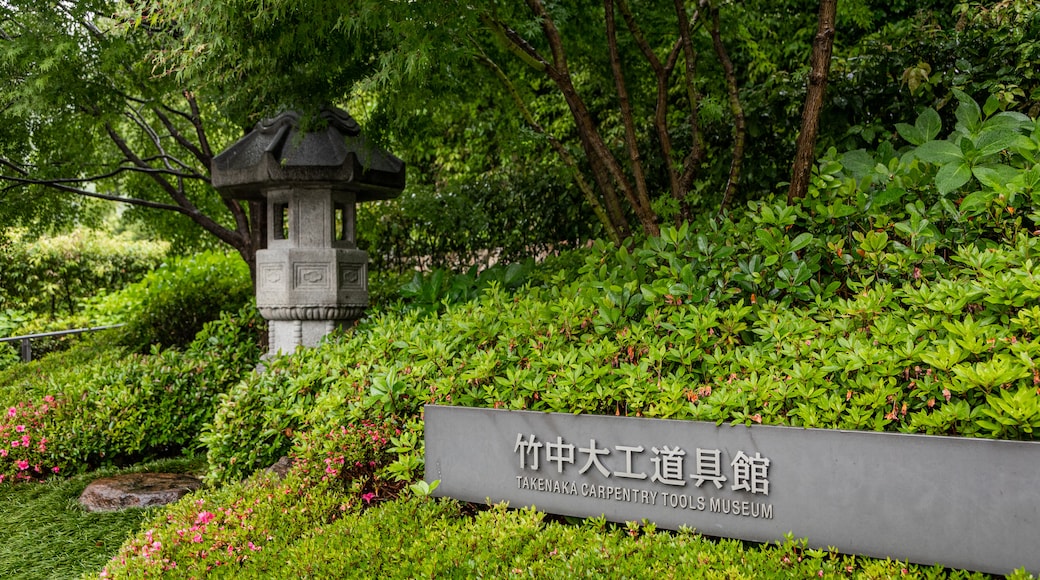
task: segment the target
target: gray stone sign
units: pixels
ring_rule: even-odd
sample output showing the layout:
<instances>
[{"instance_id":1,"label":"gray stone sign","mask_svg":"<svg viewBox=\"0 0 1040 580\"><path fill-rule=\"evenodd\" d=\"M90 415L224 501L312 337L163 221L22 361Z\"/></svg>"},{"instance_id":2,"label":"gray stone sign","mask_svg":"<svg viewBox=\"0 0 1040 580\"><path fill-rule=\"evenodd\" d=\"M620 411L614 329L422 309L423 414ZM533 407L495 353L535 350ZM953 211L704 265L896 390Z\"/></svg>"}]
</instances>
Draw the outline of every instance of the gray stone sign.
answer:
<instances>
[{"instance_id":1,"label":"gray stone sign","mask_svg":"<svg viewBox=\"0 0 1040 580\"><path fill-rule=\"evenodd\" d=\"M691 527L707 535L766 542L780 541L788 531L818 548L835 547L841 552L1004 574L1022 566L1036 573L1040 566L1040 443L764 426L743 427L700 422L431 406L425 407L426 481L441 480L434 494L477 503L508 501L512 507L533 506L546 512L581 517L603 516L618 522L647 519L665 528Z\"/></svg>"}]
</instances>

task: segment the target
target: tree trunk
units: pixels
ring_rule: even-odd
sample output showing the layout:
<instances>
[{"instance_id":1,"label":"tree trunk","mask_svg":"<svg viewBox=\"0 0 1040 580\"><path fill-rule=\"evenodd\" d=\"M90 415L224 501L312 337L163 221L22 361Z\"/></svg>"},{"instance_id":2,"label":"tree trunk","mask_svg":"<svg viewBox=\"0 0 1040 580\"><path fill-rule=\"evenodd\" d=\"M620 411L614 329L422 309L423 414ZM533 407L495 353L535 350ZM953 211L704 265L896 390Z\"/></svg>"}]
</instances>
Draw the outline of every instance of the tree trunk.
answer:
<instances>
[{"instance_id":1,"label":"tree trunk","mask_svg":"<svg viewBox=\"0 0 1040 580\"><path fill-rule=\"evenodd\" d=\"M791 179L788 195L788 202L805 197L808 189L812 169L815 159L815 145L819 127L819 119L823 104L823 98L830 66L835 30L836 6L838 0L821 0L818 21L818 28L812 47L808 87L797 144L796 154L792 169Z\"/></svg>"},{"instance_id":2,"label":"tree trunk","mask_svg":"<svg viewBox=\"0 0 1040 580\"><path fill-rule=\"evenodd\" d=\"M250 270L251 278L255 286L257 277L256 266L256 253L260 250L267 249L267 207L266 202L260 201L249 201L249 222L250 226L249 233L249 247L247 252L240 252L248 265Z\"/></svg>"}]
</instances>

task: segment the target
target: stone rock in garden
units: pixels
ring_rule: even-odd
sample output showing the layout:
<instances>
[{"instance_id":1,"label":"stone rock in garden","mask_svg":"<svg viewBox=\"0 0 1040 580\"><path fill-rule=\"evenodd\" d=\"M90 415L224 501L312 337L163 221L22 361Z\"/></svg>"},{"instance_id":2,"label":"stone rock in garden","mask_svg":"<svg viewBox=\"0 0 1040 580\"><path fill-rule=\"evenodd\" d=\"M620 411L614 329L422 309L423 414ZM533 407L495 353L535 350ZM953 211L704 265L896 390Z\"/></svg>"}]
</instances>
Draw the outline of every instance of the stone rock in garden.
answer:
<instances>
[{"instance_id":1,"label":"stone rock in garden","mask_svg":"<svg viewBox=\"0 0 1040 580\"><path fill-rule=\"evenodd\" d=\"M181 473L133 473L98 479L86 486L79 499L80 504L89 512L104 512L117 511L128 508L143 508L163 505L174 502L190 492L202 488L202 482L194 476Z\"/></svg>"},{"instance_id":2,"label":"stone rock in garden","mask_svg":"<svg viewBox=\"0 0 1040 580\"><path fill-rule=\"evenodd\" d=\"M273 474L277 479L284 479L292 467L294 462L287 456L282 456L279 460L266 469L266 471Z\"/></svg>"}]
</instances>

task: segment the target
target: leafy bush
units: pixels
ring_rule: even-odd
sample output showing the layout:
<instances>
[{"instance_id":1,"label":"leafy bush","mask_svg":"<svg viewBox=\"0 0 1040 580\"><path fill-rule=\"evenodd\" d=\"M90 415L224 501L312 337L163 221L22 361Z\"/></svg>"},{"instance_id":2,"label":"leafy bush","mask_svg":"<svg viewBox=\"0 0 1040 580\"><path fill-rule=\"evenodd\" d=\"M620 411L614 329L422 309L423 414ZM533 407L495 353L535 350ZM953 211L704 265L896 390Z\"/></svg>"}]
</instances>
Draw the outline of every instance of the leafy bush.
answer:
<instances>
[{"instance_id":1,"label":"leafy bush","mask_svg":"<svg viewBox=\"0 0 1040 580\"><path fill-rule=\"evenodd\" d=\"M54 364L49 357L24 367L21 381L4 389L4 397L29 402L31 395L42 387L54 390L43 396L43 406L22 402L9 404L8 418L0 418L0 433L21 437L23 432L31 436L29 448L22 442L6 454L0 451L0 474L41 478L57 471L75 473L101 465L116 465L147 458L169 456L198 449L200 431L213 420L217 397L255 367L261 353L256 339L259 316L254 307L247 307L235 316L226 313L217 321L207 324L185 351L155 349L150 355L133 354L121 357L118 350L85 357L76 349L58 355ZM57 363L74 361L76 356L82 357L72 369L55 368ZM48 381L22 390L18 387L46 376Z\"/></svg>"},{"instance_id":2,"label":"leafy bush","mask_svg":"<svg viewBox=\"0 0 1040 580\"><path fill-rule=\"evenodd\" d=\"M91 296L117 290L141 277L159 265L166 251L166 243L139 241L91 230L79 229L67 234L33 240L18 232L10 242L0 246L0 309L13 309L53 317L76 314Z\"/></svg>"},{"instance_id":3,"label":"leafy bush","mask_svg":"<svg viewBox=\"0 0 1040 580\"><path fill-rule=\"evenodd\" d=\"M595 235L595 228L581 215L589 215L579 192L567 184L571 179L568 174L548 175L526 167L520 173L506 171L430 186L411 187L401 198L360 207L358 219L359 245L370 253L374 270L404 272L416 269L486 267L498 261L507 262L581 243Z\"/></svg>"},{"instance_id":4,"label":"leafy bush","mask_svg":"<svg viewBox=\"0 0 1040 580\"><path fill-rule=\"evenodd\" d=\"M1040 425L1040 346L1037 271L1040 190L1034 182L1040 130L1019 115L984 111L964 97L958 126L948 141L978 154L968 160L973 178L950 190L942 164L929 161L928 145L938 133L926 111L917 125L925 139L900 154L890 147L823 159L810 197L794 206L777 201L757 202L730 218L674 228L629 249L596 244L579 272L536 281L512 294L494 282L478 298L445 307L437 318L421 311L375 313L348 337L291 357L292 373L258 377L226 400L206 439L212 454L210 476L219 481L239 477L290 448L292 432L325 431L368 417L417 417L425 403L835 428L1032 439ZM417 281L418 293L451 303L453 282L435 274ZM988 168L1008 175L1001 185L986 178ZM992 169L990 148L999 146L1000 169ZM998 186L1016 190L989 197Z\"/></svg>"},{"instance_id":5,"label":"leafy bush","mask_svg":"<svg viewBox=\"0 0 1040 580\"><path fill-rule=\"evenodd\" d=\"M222 312L234 312L252 301L252 285L246 264L237 257L214 252L205 252L193 256L174 259L146 276L140 281L104 299L97 307L98 314L111 316L126 321L122 340L124 344L140 351L146 351L153 346L183 346L189 344L205 323L218 319Z\"/></svg>"},{"instance_id":6,"label":"leafy bush","mask_svg":"<svg viewBox=\"0 0 1040 580\"><path fill-rule=\"evenodd\" d=\"M510 577L515 575L538 578L586 577L793 578L986 578L982 575L838 554L832 551L807 549L804 541L789 538L777 544L748 544L732 540L711 540L689 530L676 533L659 532L651 525L631 522L624 526L608 526L603 519L588 520L584 525L569 525L549 520L535 510L508 510L502 504L468 517L458 502L403 499L362 509L356 495L342 495L326 487L309 487L291 475L283 483L262 477L215 491L200 492L166 508L129 541L96 578L191 577L267 578L273 576L334 578ZM1020 571L1010 577L1024 580L1032 577Z\"/></svg>"},{"instance_id":7,"label":"leafy bush","mask_svg":"<svg viewBox=\"0 0 1040 580\"><path fill-rule=\"evenodd\" d=\"M201 441L206 446L209 469L206 477L212 482L237 480L261 466L270 465L291 450L294 433L302 426L305 411L313 406L314 393L327 378L329 370L321 361L330 354L320 349L298 350L295 354L270 359L265 362L265 371L247 376L225 394L219 396L219 406L214 417L201 434Z\"/></svg>"},{"instance_id":8,"label":"leafy bush","mask_svg":"<svg viewBox=\"0 0 1040 580\"><path fill-rule=\"evenodd\" d=\"M57 385L75 385L87 382L96 374L96 370L118 364L126 354L121 348L114 348L104 342L105 335L95 336L78 342L68 350L52 353L28 363L22 363L0 370L0 406L5 408L15 406L20 402L36 399L55 394L54 389Z\"/></svg>"},{"instance_id":9,"label":"leafy bush","mask_svg":"<svg viewBox=\"0 0 1040 580\"><path fill-rule=\"evenodd\" d=\"M52 458L47 455L48 438L40 436L44 421L54 402L53 396L45 396L40 404L25 402L9 408L0 418L0 483L6 481L25 481L38 480L59 472L61 467L47 464Z\"/></svg>"}]
</instances>

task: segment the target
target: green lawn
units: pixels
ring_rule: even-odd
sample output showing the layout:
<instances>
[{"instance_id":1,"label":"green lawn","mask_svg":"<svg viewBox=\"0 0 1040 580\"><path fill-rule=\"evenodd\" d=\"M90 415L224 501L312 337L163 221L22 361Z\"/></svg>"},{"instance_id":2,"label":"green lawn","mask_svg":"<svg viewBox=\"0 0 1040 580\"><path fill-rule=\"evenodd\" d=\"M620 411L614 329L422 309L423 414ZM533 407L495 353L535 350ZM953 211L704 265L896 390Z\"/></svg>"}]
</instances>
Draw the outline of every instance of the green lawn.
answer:
<instances>
[{"instance_id":1,"label":"green lawn","mask_svg":"<svg viewBox=\"0 0 1040 580\"><path fill-rule=\"evenodd\" d=\"M98 571L118 550L123 541L155 510L131 509L115 513L88 513L76 502L82 491L94 479L115 474L117 470L102 470L64 480L28 484L0 485L0 577L6 580L23 579L63 579L76 578L85 573ZM200 460L176 459L143 464L126 471L162 471L181 472L198 470L202 465Z\"/></svg>"}]
</instances>

